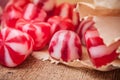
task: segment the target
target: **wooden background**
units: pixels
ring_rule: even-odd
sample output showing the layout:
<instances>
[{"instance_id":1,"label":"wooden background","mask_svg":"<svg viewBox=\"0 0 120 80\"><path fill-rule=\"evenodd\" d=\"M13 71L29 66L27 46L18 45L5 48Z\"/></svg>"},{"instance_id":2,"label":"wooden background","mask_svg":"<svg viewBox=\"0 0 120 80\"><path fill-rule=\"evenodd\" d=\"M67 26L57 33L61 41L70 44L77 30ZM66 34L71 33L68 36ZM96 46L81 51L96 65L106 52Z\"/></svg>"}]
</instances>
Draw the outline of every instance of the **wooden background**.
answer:
<instances>
[{"instance_id":1,"label":"wooden background","mask_svg":"<svg viewBox=\"0 0 120 80\"><path fill-rule=\"evenodd\" d=\"M23 64L15 68L7 68L0 65L0 80L120 80L120 69L106 72L103 72L92 70L81 68L77 68L79 69L70 67L60 64L59 65L53 64L52 64L48 61L43 62L43 61L38 60L31 56L23 63Z\"/></svg>"}]
</instances>

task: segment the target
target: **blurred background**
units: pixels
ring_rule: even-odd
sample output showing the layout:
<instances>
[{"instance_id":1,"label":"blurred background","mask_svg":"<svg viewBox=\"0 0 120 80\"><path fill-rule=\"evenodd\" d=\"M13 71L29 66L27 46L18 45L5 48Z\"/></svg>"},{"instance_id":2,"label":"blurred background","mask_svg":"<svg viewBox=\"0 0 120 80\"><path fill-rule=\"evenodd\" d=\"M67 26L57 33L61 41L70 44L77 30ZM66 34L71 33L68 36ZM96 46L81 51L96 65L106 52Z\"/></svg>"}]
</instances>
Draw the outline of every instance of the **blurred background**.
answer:
<instances>
[{"instance_id":1,"label":"blurred background","mask_svg":"<svg viewBox=\"0 0 120 80\"><path fill-rule=\"evenodd\" d=\"M4 7L8 0L0 0L0 6Z\"/></svg>"},{"instance_id":2,"label":"blurred background","mask_svg":"<svg viewBox=\"0 0 120 80\"><path fill-rule=\"evenodd\" d=\"M88 2L92 3L90 2L93 2L93 0L57 0L58 5L59 4L63 2L75 3L81 1Z\"/></svg>"},{"instance_id":3,"label":"blurred background","mask_svg":"<svg viewBox=\"0 0 120 80\"><path fill-rule=\"evenodd\" d=\"M76 3L80 1L88 2L92 2L94 0L57 0L58 5L59 4L63 2ZM3 8L4 7L8 0L0 0L0 4Z\"/></svg>"}]
</instances>

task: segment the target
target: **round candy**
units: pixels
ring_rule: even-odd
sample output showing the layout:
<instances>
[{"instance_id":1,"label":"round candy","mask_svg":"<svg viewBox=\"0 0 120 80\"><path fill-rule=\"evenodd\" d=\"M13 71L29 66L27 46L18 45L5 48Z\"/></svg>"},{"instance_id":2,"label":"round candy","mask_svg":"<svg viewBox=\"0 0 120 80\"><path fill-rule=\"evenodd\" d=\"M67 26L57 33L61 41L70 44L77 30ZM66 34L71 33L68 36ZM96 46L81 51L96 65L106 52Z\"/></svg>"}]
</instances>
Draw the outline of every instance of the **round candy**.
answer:
<instances>
[{"instance_id":1,"label":"round candy","mask_svg":"<svg viewBox=\"0 0 120 80\"><path fill-rule=\"evenodd\" d=\"M28 35L27 34L15 29L7 28L5 28L1 30L0 33L0 64L1 64L8 67L14 67L22 63L30 54L32 52L33 46L34 43L32 38Z\"/></svg>"},{"instance_id":2,"label":"round candy","mask_svg":"<svg viewBox=\"0 0 120 80\"><path fill-rule=\"evenodd\" d=\"M16 24L16 28L22 31L27 33L28 34L32 37L34 41L34 45L33 50L40 50L45 47L47 43L48 43L50 39L50 34L51 36L50 31L50 27L51 27L49 23L37 21L35 20L31 21L33 20L29 21L24 19L19 19Z\"/></svg>"},{"instance_id":3,"label":"round candy","mask_svg":"<svg viewBox=\"0 0 120 80\"><path fill-rule=\"evenodd\" d=\"M79 38L77 34L75 32L67 30L61 30L57 32L56 32L52 38L49 46L49 51L50 55L52 58L60 61L61 60L67 62L73 61L74 60L81 59L82 52L80 39Z\"/></svg>"}]
</instances>

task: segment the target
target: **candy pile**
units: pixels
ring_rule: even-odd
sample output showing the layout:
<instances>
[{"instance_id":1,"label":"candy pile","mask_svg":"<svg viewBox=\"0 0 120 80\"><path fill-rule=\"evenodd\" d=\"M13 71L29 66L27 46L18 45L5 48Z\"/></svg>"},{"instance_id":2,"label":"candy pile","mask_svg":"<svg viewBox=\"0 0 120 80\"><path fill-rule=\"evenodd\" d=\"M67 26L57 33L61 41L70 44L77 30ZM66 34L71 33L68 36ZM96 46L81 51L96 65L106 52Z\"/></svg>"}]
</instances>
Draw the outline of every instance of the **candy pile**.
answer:
<instances>
[{"instance_id":1,"label":"candy pile","mask_svg":"<svg viewBox=\"0 0 120 80\"><path fill-rule=\"evenodd\" d=\"M68 30L75 31L77 26L79 25L79 18L78 14L73 11L73 10L75 6L74 4L64 3L58 6L57 4L56 6L56 0L9 0L5 7L3 9L3 5L1 8L0 17L1 26L0 35L0 64L1 64L8 67L13 67L17 66L23 62L32 52L33 51L41 51L44 47L48 45L51 39L54 34L55 33L60 30ZM80 43L79 38L78 36L79 46L75 45L79 48ZM73 34L76 35L78 34ZM79 53L81 53L80 51Z\"/></svg>"},{"instance_id":2,"label":"candy pile","mask_svg":"<svg viewBox=\"0 0 120 80\"><path fill-rule=\"evenodd\" d=\"M109 46L106 45L101 37L100 38L99 32L95 26L94 25L95 23L92 17L89 17L80 19L80 16L74 11L75 5L76 4L63 3L59 5L56 5L56 0L9 0L9 1L3 10L0 17L1 21L0 42L0 64L1 64L8 67L15 67L22 63L33 51L40 51L46 47L47 46L49 46L48 49L50 57L55 60L60 61L67 62L71 62L75 60L82 60L83 51L82 46L86 47L90 59L92 64L96 67L100 67L109 63L113 61L118 58L119 54L117 53L120 53L116 51L120 45L120 40L114 43Z\"/></svg>"}]
</instances>

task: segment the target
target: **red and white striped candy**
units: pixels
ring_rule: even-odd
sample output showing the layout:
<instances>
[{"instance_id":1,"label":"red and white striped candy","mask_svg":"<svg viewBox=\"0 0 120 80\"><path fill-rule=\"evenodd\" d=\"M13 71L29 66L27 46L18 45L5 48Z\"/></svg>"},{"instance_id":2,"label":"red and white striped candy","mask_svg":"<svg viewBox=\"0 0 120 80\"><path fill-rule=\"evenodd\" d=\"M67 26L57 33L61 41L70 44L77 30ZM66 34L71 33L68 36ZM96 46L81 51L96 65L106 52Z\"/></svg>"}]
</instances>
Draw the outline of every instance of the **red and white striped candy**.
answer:
<instances>
[{"instance_id":1,"label":"red and white striped candy","mask_svg":"<svg viewBox=\"0 0 120 80\"><path fill-rule=\"evenodd\" d=\"M60 4L60 5L56 7L54 15L56 15L64 17L70 18L75 26L77 27L79 24L79 18L80 20L78 13L77 14L74 10L75 6L75 4L65 3L64 3Z\"/></svg>"},{"instance_id":2,"label":"red and white striped candy","mask_svg":"<svg viewBox=\"0 0 120 80\"><path fill-rule=\"evenodd\" d=\"M50 17L47 22L51 24L51 33L52 35L56 32L60 30L70 30L74 31L75 29L75 27L73 23L69 18L65 18L58 16L52 16L54 17Z\"/></svg>"},{"instance_id":3,"label":"red and white striped candy","mask_svg":"<svg viewBox=\"0 0 120 80\"><path fill-rule=\"evenodd\" d=\"M23 16L23 12L25 7L29 2L30 4L30 0L9 0L6 5L4 9L4 12L2 18L2 26L5 27L10 27L14 28L17 20Z\"/></svg>"},{"instance_id":4,"label":"red and white striped candy","mask_svg":"<svg viewBox=\"0 0 120 80\"><path fill-rule=\"evenodd\" d=\"M49 42L50 38L50 24L45 22L35 21L37 20L31 20L19 19L16 24L16 28L24 32L25 32L30 35L33 39L35 44L34 45L33 49L36 50L40 50L41 49Z\"/></svg>"},{"instance_id":5,"label":"red and white striped candy","mask_svg":"<svg viewBox=\"0 0 120 80\"><path fill-rule=\"evenodd\" d=\"M50 56L54 59L58 60L62 60L66 62L68 62L78 59L80 59L82 54L81 43L79 37L75 32L67 30L61 30L57 32L56 32L52 38L49 46L49 50Z\"/></svg>"},{"instance_id":6,"label":"red and white striped candy","mask_svg":"<svg viewBox=\"0 0 120 80\"><path fill-rule=\"evenodd\" d=\"M5 8L9 7L9 6L14 4L15 6L20 8L23 9L27 4L31 2L31 0L9 0L5 1L8 3L6 4Z\"/></svg>"},{"instance_id":7,"label":"red and white striped candy","mask_svg":"<svg viewBox=\"0 0 120 80\"><path fill-rule=\"evenodd\" d=\"M83 45L85 45L84 35L87 30L92 27L93 27L95 22L92 20L92 17L87 17L86 19L86 17L82 19L80 24L77 30L78 31L76 31L80 38Z\"/></svg>"},{"instance_id":8,"label":"red and white striped candy","mask_svg":"<svg viewBox=\"0 0 120 80\"><path fill-rule=\"evenodd\" d=\"M33 40L30 36L25 33L22 32L18 30L7 28L5 28L1 30L0 33L0 63L5 66L10 67L14 67L22 63L28 56L32 51L33 45Z\"/></svg>"},{"instance_id":9,"label":"red and white striped candy","mask_svg":"<svg viewBox=\"0 0 120 80\"><path fill-rule=\"evenodd\" d=\"M2 22L1 20L2 27L9 27L14 28L17 20L21 17L22 17L22 10L18 7L17 7L13 4L14 5L9 5L4 11L2 17Z\"/></svg>"},{"instance_id":10,"label":"red and white striped candy","mask_svg":"<svg viewBox=\"0 0 120 80\"><path fill-rule=\"evenodd\" d=\"M85 34L85 39L87 48L91 59L93 64L97 67L100 67L105 65L111 62L117 58L118 56L118 54L116 50L117 50L120 45L120 40L111 44L112 45L106 46L103 41L103 40L100 36L97 30L97 28L96 30L93 26L92 28L88 29Z\"/></svg>"},{"instance_id":11,"label":"red and white striped candy","mask_svg":"<svg viewBox=\"0 0 120 80\"><path fill-rule=\"evenodd\" d=\"M26 5L23 15L23 18L27 20L32 20L45 21L46 17L47 17L47 13L43 10L38 8L35 4L31 3L27 4L29 5Z\"/></svg>"}]
</instances>

